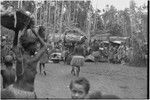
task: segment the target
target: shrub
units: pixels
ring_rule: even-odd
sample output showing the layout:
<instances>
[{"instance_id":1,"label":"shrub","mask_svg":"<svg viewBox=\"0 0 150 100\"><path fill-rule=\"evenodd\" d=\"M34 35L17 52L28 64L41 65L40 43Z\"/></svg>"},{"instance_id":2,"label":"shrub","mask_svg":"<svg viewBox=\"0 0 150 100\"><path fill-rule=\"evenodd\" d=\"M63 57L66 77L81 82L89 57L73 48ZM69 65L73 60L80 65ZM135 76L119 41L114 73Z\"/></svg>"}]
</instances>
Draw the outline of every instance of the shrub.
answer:
<instances>
[{"instance_id":1,"label":"shrub","mask_svg":"<svg viewBox=\"0 0 150 100\"><path fill-rule=\"evenodd\" d=\"M131 44L133 48L133 54L130 58L129 56L130 60L129 65L136 66L146 66L147 64L147 62L144 56L145 54L143 50L143 45L145 44L141 43L140 39L133 37L131 42L133 42Z\"/></svg>"}]
</instances>

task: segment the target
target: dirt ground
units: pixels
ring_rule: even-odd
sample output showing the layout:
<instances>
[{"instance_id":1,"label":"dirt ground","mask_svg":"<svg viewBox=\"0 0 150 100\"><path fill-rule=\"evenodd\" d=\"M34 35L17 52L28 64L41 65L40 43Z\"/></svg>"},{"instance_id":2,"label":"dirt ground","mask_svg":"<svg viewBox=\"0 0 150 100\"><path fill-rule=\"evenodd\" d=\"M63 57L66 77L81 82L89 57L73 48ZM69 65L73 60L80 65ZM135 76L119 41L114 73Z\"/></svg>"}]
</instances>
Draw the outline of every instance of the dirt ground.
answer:
<instances>
[{"instance_id":1,"label":"dirt ground","mask_svg":"<svg viewBox=\"0 0 150 100\"><path fill-rule=\"evenodd\" d=\"M142 99L147 97L147 68L145 67L133 67L124 65L103 63L86 63L81 69L80 76L85 77L88 79L91 85L90 93L97 90L100 91L104 94L113 94L118 96L121 98L126 98L124 99L133 98L131 99L136 98ZM70 81L75 77L70 74L71 68L71 66L67 65L62 64L64 63L57 64L49 63L46 65L46 69L47 75L45 76L38 73L36 77L35 84L35 89L38 98L70 98L70 93L69 86L68 88Z\"/></svg>"}]
</instances>

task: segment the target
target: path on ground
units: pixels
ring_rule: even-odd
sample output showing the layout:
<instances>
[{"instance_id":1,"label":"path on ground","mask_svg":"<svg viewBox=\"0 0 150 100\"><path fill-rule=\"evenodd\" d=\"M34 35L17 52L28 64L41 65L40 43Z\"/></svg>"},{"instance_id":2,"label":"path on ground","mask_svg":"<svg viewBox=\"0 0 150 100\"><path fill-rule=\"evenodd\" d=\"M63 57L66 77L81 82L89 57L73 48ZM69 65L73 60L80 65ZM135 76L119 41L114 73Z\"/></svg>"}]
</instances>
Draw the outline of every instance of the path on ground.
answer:
<instances>
[{"instance_id":1,"label":"path on ground","mask_svg":"<svg viewBox=\"0 0 150 100\"><path fill-rule=\"evenodd\" d=\"M121 98L146 98L147 94L147 68L145 67L134 67L122 65L113 64L103 63L96 63L98 64L92 63L86 63L81 69L80 76L85 77L88 79L91 85L90 93L91 92L98 90L102 92L104 94L113 94L118 96ZM45 76L38 73L36 76L35 83L35 89L38 98L70 98L70 92L69 87L68 87L71 80L75 77L70 74L71 68L69 65L64 65L63 63L57 64L50 63L46 64L46 69L47 75Z\"/></svg>"}]
</instances>

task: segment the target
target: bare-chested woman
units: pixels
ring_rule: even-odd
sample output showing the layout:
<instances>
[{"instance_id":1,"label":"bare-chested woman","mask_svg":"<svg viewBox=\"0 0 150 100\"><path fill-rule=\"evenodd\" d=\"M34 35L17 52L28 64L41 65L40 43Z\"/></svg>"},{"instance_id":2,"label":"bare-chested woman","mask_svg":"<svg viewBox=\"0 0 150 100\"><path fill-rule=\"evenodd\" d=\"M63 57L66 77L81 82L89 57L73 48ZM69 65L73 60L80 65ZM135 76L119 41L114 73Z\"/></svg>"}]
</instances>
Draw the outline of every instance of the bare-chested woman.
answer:
<instances>
[{"instance_id":1,"label":"bare-chested woman","mask_svg":"<svg viewBox=\"0 0 150 100\"><path fill-rule=\"evenodd\" d=\"M39 35L35 32L33 33L36 35L37 39L33 38L30 36L24 34L24 35L20 37L20 42L21 48L15 47L14 51L16 55L17 62L16 63L16 73L17 79L15 83L7 88L6 90L2 91L2 98L36 98L36 95L34 89L34 82L37 71L36 70L37 64L40 59L42 55L45 51L47 47L45 43ZM39 51L35 51L37 50L37 41L41 41L40 42L42 45L41 49ZM34 53L37 52L36 54Z\"/></svg>"}]
</instances>

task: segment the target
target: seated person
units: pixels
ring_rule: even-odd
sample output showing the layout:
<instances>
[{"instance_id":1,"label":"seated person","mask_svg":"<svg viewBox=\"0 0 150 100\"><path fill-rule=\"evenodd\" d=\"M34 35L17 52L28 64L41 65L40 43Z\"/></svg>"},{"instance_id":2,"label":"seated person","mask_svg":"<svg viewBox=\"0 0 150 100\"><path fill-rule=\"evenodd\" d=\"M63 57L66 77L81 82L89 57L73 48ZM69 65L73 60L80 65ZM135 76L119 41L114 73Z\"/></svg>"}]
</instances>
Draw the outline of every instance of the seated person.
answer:
<instances>
[{"instance_id":1,"label":"seated person","mask_svg":"<svg viewBox=\"0 0 150 100\"><path fill-rule=\"evenodd\" d=\"M78 77L77 79L71 81L70 85L71 97L73 99L82 99L86 97L88 95L90 87L90 83L89 82L86 78L82 77Z\"/></svg>"}]
</instances>

